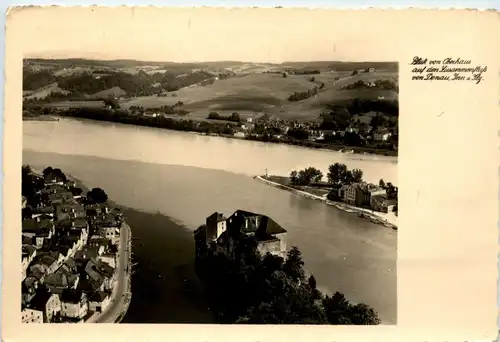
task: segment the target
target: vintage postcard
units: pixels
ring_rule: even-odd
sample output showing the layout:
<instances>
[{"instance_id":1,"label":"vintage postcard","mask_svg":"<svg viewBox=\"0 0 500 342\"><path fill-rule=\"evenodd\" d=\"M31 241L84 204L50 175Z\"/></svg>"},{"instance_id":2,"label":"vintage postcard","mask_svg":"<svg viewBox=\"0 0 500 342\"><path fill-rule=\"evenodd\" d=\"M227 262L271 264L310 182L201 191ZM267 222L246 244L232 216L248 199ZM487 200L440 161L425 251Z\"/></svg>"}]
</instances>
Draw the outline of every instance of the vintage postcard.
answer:
<instances>
[{"instance_id":1,"label":"vintage postcard","mask_svg":"<svg viewBox=\"0 0 500 342\"><path fill-rule=\"evenodd\" d=\"M96 7L13 7L7 15L4 153L3 341L63 338L122 340L200 340L288 341L293 340L344 341L358 340L451 341L495 340L497 332L498 111L499 107L500 23L496 12L469 10L315 10L311 9Z\"/></svg>"}]
</instances>

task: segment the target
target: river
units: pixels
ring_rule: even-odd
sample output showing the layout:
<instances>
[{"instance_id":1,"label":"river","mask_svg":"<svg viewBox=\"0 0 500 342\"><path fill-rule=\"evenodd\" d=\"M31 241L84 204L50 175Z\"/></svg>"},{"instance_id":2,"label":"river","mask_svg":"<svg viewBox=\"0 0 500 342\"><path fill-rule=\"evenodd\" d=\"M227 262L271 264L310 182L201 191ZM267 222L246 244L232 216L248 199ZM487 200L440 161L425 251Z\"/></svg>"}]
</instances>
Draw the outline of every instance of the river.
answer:
<instances>
[{"instance_id":1,"label":"river","mask_svg":"<svg viewBox=\"0 0 500 342\"><path fill-rule=\"evenodd\" d=\"M326 205L263 184L249 177L269 170L269 174L287 175L291 169L314 166L326 173L329 164L339 161L351 168L362 168L366 180L376 182L381 178L397 184L397 160L392 157L364 155L347 155L330 151L315 150L298 147L204 136L188 133L102 122L63 119L58 122L23 122L23 162L39 166L51 165L75 176L91 187L101 186L114 201L128 209L133 233L140 241L133 245L134 259L139 261L137 273L133 278L133 299L124 322L201 322L204 318L187 313L182 317L167 314L176 310L176 301L181 300L161 290L192 260L192 231L205 221L205 217L216 211L228 214L239 208L267 214L288 230L288 246L298 245L302 251L307 270L314 274L321 289L326 292L342 291L350 301L365 303L375 308L385 324L395 324L397 317L397 232ZM154 282L147 272L157 272L162 282Z\"/></svg>"}]
</instances>

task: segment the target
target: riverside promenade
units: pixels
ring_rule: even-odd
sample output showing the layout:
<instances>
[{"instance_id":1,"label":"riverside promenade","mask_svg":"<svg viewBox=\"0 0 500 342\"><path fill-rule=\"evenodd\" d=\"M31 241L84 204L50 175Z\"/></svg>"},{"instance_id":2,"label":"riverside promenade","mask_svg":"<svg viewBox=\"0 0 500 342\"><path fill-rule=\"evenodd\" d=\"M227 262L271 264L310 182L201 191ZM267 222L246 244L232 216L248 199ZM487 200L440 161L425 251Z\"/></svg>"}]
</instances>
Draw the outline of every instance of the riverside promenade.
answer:
<instances>
[{"instance_id":1,"label":"riverside promenade","mask_svg":"<svg viewBox=\"0 0 500 342\"><path fill-rule=\"evenodd\" d=\"M131 298L131 273L132 269L131 264L131 248L132 236L130 226L124 222L121 227L120 232L120 240L117 255L117 262L115 272L116 282L110 299L110 303L104 311L100 313L96 313L89 318L85 323L119 323L125 314L129 306Z\"/></svg>"}]
</instances>

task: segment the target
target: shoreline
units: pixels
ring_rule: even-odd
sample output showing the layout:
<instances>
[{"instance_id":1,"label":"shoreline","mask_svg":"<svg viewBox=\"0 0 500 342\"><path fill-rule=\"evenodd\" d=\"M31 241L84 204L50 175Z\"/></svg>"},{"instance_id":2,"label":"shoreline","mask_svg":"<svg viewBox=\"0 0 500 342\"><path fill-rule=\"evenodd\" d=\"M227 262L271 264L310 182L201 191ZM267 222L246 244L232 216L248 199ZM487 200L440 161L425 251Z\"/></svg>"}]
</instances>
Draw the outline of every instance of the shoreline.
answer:
<instances>
[{"instance_id":1,"label":"shoreline","mask_svg":"<svg viewBox=\"0 0 500 342\"><path fill-rule=\"evenodd\" d=\"M384 213L372 212L371 210L350 205L341 202L331 201L326 198L326 196L319 196L275 182L266 179L262 176L254 176L253 178L258 181L264 184L278 188L282 190L288 191L298 195L314 200L321 201L327 205L332 206L339 210L349 213L357 213L359 217L370 221L376 224L383 225L384 227L391 228L394 230L398 230L397 224L388 220L388 219L383 216Z\"/></svg>"},{"instance_id":2,"label":"shoreline","mask_svg":"<svg viewBox=\"0 0 500 342\"><path fill-rule=\"evenodd\" d=\"M39 115L37 116L26 116L21 119L24 121L42 121L42 122L46 121L51 122L56 121L56 123L60 119L54 116L44 115Z\"/></svg>"},{"instance_id":3,"label":"shoreline","mask_svg":"<svg viewBox=\"0 0 500 342\"><path fill-rule=\"evenodd\" d=\"M89 121L96 122L105 122L128 125L161 129L166 130L189 133L204 136L218 137L223 138L240 140L244 141L259 142L265 144L269 144L298 147L301 148L331 152L336 152L348 155L361 155L386 157L398 159L398 155L397 151L389 150L381 150L378 152L369 152L364 150L373 150L373 149L360 146L330 145L307 140L294 142L296 141L274 141L255 138L241 137L220 133L207 133L194 130L185 130L168 128L156 127L145 125L141 125L133 123L127 123L103 119L104 120L99 120L82 117L57 114L51 114L52 119L46 120L37 118L32 120L24 120L27 121L58 121L61 119L68 119ZM344 152L344 150L351 150L354 152Z\"/></svg>"}]
</instances>

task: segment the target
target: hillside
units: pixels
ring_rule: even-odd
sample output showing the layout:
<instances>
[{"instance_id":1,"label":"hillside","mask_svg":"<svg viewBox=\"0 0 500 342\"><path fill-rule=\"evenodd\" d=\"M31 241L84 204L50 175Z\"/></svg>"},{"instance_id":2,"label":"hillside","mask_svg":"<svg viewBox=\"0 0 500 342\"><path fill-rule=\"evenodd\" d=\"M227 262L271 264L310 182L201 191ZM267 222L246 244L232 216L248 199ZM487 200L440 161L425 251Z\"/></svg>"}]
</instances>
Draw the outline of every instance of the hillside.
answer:
<instances>
[{"instance_id":1,"label":"hillside","mask_svg":"<svg viewBox=\"0 0 500 342\"><path fill-rule=\"evenodd\" d=\"M132 107L157 108L182 102L182 110L189 112L186 117L194 119L205 119L212 110L226 116L236 111L244 117L256 117L264 114L285 119L316 120L333 105L351 103L354 99L391 101L398 99L398 63L321 61L317 62L286 62L281 64L236 62L232 61L197 63L145 62L125 60L109 61L86 60L82 59L54 60L29 59L24 61L23 95L26 100L44 101L44 105L63 108L81 106L103 106L103 102L88 101L110 97L120 98L119 105L124 109ZM386 81L394 85L394 90L377 87L362 89L344 89L359 81L370 83ZM376 68L371 72L362 72L353 76L353 70Z\"/></svg>"}]
</instances>

